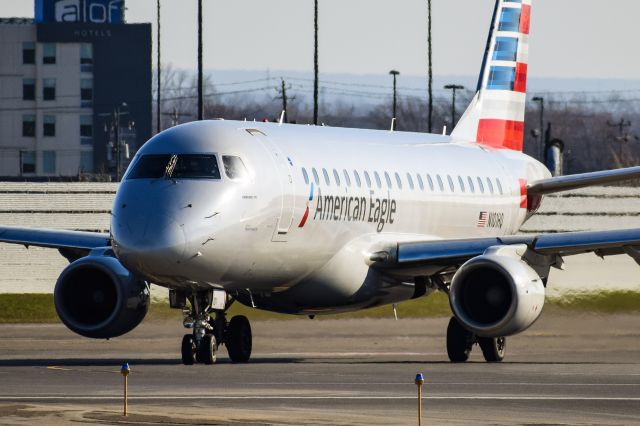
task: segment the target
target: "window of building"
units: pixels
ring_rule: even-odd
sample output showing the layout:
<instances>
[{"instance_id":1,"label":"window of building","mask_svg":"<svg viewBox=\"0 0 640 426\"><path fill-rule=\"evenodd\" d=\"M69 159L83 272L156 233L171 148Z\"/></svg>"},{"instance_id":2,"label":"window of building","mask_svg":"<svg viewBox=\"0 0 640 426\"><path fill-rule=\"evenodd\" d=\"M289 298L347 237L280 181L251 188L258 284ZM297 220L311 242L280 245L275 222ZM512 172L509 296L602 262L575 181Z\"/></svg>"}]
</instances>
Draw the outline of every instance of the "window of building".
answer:
<instances>
[{"instance_id":1,"label":"window of building","mask_svg":"<svg viewBox=\"0 0 640 426\"><path fill-rule=\"evenodd\" d=\"M93 48L92 44L88 43L82 43L80 46L80 64L83 65L92 65L93 63Z\"/></svg>"},{"instance_id":2,"label":"window of building","mask_svg":"<svg viewBox=\"0 0 640 426\"><path fill-rule=\"evenodd\" d=\"M35 64L35 43L33 42L24 42L22 46L23 65L24 64Z\"/></svg>"},{"instance_id":3,"label":"window of building","mask_svg":"<svg viewBox=\"0 0 640 426\"><path fill-rule=\"evenodd\" d=\"M473 181L474 180L470 177L467 178L467 179L470 191L473 193L475 193L475 187Z\"/></svg>"},{"instance_id":4,"label":"window of building","mask_svg":"<svg viewBox=\"0 0 640 426\"><path fill-rule=\"evenodd\" d=\"M369 174L366 170L364 173L366 183L368 188L371 188L372 186L372 182Z\"/></svg>"},{"instance_id":5,"label":"window of building","mask_svg":"<svg viewBox=\"0 0 640 426\"><path fill-rule=\"evenodd\" d=\"M322 169L324 180L327 186L330 186L330 180L329 175L326 169Z\"/></svg>"},{"instance_id":6,"label":"window of building","mask_svg":"<svg viewBox=\"0 0 640 426\"><path fill-rule=\"evenodd\" d=\"M424 182L420 174L416 174L418 182L419 187L421 191L424 191L425 187L424 186Z\"/></svg>"},{"instance_id":7,"label":"window of building","mask_svg":"<svg viewBox=\"0 0 640 426\"><path fill-rule=\"evenodd\" d=\"M407 173L407 179L410 189L413 190L415 189L413 179L410 173Z\"/></svg>"},{"instance_id":8,"label":"window of building","mask_svg":"<svg viewBox=\"0 0 640 426\"><path fill-rule=\"evenodd\" d=\"M309 182L309 177L307 172L305 168L302 168L302 172L305 184L307 185L311 182Z\"/></svg>"},{"instance_id":9,"label":"window of building","mask_svg":"<svg viewBox=\"0 0 640 426\"><path fill-rule=\"evenodd\" d=\"M314 179L316 185L319 185L319 176L316 169L314 168L312 168L312 172Z\"/></svg>"},{"instance_id":10,"label":"window of building","mask_svg":"<svg viewBox=\"0 0 640 426\"><path fill-rule=\"evenodd\" d=\"M336 185L339 187L340 185L340 179L339 174L336 169L333 169L333 173Z\"/></svg>"},{"instance_id":11,"label":"window of building","mask_svg":"<svg viewBox=\"0 0 640 426\"><path fill-rule=\"evenodd\" d=\"M43 136L48 137L54 137L56 133L56 117L52 115L44 115L43 118Z\"/></svg>"},{"instance_id":12,"label":"window of building","mask_svg":"<svg viewBox=\"0 0 640 426\"><path fill-rule=\"evenodd\" d=\"M460 176L458 176L458 180L461 192L463 193L467 192L465 190L465 186L463 178Z\"/></svg>"},{"instance_id":13,"label":"window of building","mask_svg":"<svg viewBox=\"0 0 640 426\"><path fill-rule=\"evenodd\" d=\"M85 145L89 145L93 143L93 117L90 115L80 115L80 128L81 144Z\"/></svg>"},{"instance_id":14,"label":"window of building","mask_svg":"<svg viewBox=\"0 0 640 426\"><path fill-rule=\"evenodd\" d=\"M402 188L402 182L399 174L396 171L395 176L396 182L399 189L401 190Z\"/></svg>"},{"instance_id":15,"label":"window of building","mask_svg":"<svg viewBox=\"0 0 640 426\"><path fill-rule=\"evenodd\" d=\"M36 133L36 116L31 114L26 114L22 116L22 137L35 137Z\"/></svg>"},{"instance_id":16,"label":"window of building","mask_svg":"<svg viewBox=\"0 0 640 426\"><path fill-rule=\"evenodd\" d=\"M24 174L30 174L36 172L36 158L35 151L20 151L21 172Z\"/></svg>"},{"instance_id":17,"label":"window of building","mask_svg":"<svg viewBox=\"0 0 640 426\"><path fill-rule=\"evenodd\" d=\"M360 188L362 183L358 172L355 169L354 171L354 176L356 183L357 187Z\"/></svg>"},{"instance_id":18,"label":"window of building","mask_svg":"<svg viewBox=\"0 0 640 426\"><path fill-rule=\"evenodd\" d=\"M48 174L56 174L56 152L48 150L42 152L42 167L43 173Z\"/></svg>"},{"instance_id":19,"label":"window of building","mask_svg":"<svg viewBox=\"0 0 640 426\"><path fill-rule=\"evenodd\" d=\"M42 46L43 57L42 62L44 64L56 64L56 47L55 43L44 43Z\"/></svg>"},{"instance_id":20,"label":"window of building","mask_svg":"<svg viewBox=\"0 0 640 426\"><path fill-rule=\"evenodd\" d=\"M486 179L487 185L491 194L494 194L494 187L492 182L490 178L487 177Z\"/></svg>"},{"instance_id":21,"label":"window of building","mask_svg":"<svg viewBox=\"0 0 640 426\"><path fill-rule=\"evenodd\" d=\"M81 79L80 84L81 100L82 106L90 106L93 99L93 79Z\"/></svg>"},{"instance_id":22,"label":"window of building","mask_svg":"<svg viewBox=\"0 0 640 426\"><path fill-rule=\"evenodd\" d=\"M386 172L384 172L384 176L386 181L387 186L390 190L392 188L392 184L391 179L388 173Z\"/></svg>"},{"instance_id":23,"label":"window of building","mask_svg":"<svg viewBox=\"0 0 640 426\"><path fill-rule=\"evenodd\" d=\"M382 184L380 176L378 172L376 171L375 170L374 175L377 187L380 189L382 188Z\"/></svg>"},{"instance_id":24,"label":"window of building","mask_svg":"<svg viewBox=\"0 0 640 426\"><path fill-rule=\"evenodd\" d=\"M484 186L481 178L479 177L477 177L478 187L479 187L479 191L484 194L485 190L484 191Z\"/></svg>"},{"instance_id":25,"label":"window of building","mask_svg":"<svg viewBox=\"0 0 640 426\"><path fill-rule=\"evenodd\" d=\"M54 79L43 79L43 100L55 100L56 96L56 80Z\"/></svg>"},{"instance_id":26,"label":"window of building","mask_svg":"<svg viewBox=\"0 0 640 426\"><path fill-rule=\"evenodd\" d=\"M444 192L444 186L443 181L440 175L439 174L435 177L437 177L438 185L441 192Z\"/></svg>"},{"instance_id":27,"label":"window of building","mask_svg":"<svg viewBox=\"0 0 640 426\"><path fill-rule=\"evenodd\" d=\"M93 152L91 151L81 151L80 154L80 172L87 173L91 173L94 171L93 160Z\"/></svg>"},{"instance_id":28,"label":"window of building","mask_svg":"<svg viewBox=\"0 0 640 426\"><path fill-rule=\"evenodd\" d=\"M346 184L349 187L351 187L351 180L349 175L347 171L345 170L343 170L343 172Z\"/></svg>"},{"instance_id":29,"label":"window of building","mask_svg":"<svg viewBox=\"0 0 640 426\"><path fill-rule=\"evenodd\" d=\"M35 100L35 80L33 79L23 79L23 100Z\"/></svg>"}]
</instances>

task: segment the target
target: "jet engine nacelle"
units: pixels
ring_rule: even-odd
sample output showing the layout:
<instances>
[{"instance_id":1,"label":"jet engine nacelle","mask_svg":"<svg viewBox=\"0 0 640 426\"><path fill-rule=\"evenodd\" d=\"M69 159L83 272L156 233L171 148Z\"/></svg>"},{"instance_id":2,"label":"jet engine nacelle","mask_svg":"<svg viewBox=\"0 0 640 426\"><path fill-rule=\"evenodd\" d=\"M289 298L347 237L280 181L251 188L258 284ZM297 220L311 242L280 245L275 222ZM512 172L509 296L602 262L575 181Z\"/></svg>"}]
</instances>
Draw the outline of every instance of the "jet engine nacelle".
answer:
<instances>
[{"instance_id":1,"label":"jet engine nacelle","mask_svg":"<svg viewBox=\"0 0 640 426\"><path fill-rule=\"evenodd\" d=\"M484 337L495 337L508 336L524 331L534 323L541 314L545 298L545 290L543 282L537 272L522 259L522 255L516 252L526 250L526 246L499 246L490 248L482 255L467 261L455 274L450 287L450 305L455 316L465 327L477 335Z\"/></svg>"},{"instance_id":2,"label":"jet engine nacelle","mask_svg":"<svg viewBox=\"0 0 640 426\"><path fill-rule=\"evenodd\" d=\"M58 279L54 291L54 300L57 313L64 324L75 333L92 338L113 338L129 332L141 322L147 313L149 305L149 289L147 283L135 277L113 256L109 249L79 259L67 266Z\"/></svg>"}]
</instances>

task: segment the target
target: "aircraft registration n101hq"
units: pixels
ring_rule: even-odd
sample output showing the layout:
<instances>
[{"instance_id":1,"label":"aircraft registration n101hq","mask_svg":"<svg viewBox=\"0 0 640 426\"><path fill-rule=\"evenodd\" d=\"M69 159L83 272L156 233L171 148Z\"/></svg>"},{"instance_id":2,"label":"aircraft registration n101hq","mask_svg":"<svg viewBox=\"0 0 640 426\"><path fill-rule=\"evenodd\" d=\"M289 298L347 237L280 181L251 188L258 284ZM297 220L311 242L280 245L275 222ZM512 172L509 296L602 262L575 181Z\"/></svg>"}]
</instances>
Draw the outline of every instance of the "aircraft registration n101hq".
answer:
<instances>
[{"instance_id":1,"label":"aircraft registration n101hq","mask_svg":"<svg viewBox=\"0 0 640 426\"><path fill-rule=\"evenodd\" d=\"M248 362L252 352L252 333L246 316L227 318L225 313L234 301L259 309L310 316L356 310L428 296L437 290L448 293L453 314L447 330L447 351L451 362L467 361L472 347L478 343L487 362L501 361L505 354L505 338L523 331L533 324L542 312L550 267L562 267L562 257L592 251L601 256L627 254L640 261L640 229L517 236L520 226L536 212L545 194L639 177L640 167L552 178L545 166L522 153L531 0L497 0L476 95L450 136L442 135L229 121L201 121L178 126L157 134L138 151L118 189L112 209L110 234L28 228L0 227L0 242L55 248L71 262L57 279L54 294L55 307L63 323L76 333L92 338L112 338L129 332L142 321L149 307L149 282L169 289L171 307L185 310L184 326L192 330L183 337L181 351L183 364L215 363L218 346L225 344L232 362Z\"/></svg>"}]
</instances>

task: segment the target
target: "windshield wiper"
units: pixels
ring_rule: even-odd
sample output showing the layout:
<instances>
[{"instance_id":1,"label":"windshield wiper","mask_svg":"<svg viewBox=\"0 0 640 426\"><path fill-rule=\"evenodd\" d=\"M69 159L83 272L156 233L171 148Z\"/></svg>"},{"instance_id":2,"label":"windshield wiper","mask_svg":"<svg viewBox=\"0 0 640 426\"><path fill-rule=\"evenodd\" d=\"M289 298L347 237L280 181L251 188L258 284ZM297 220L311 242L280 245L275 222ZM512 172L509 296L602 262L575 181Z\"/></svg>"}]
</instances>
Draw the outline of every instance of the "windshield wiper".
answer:
<instances>
[{"instance_id":1,"label":"windshield wiper","mask_svg":"<svg viewBox=\"0 0 640 426\"><path fill-rule=\"evenodd\" d=\"M178 157L177 155L172 155L165 169L165 178L167 179L171 179L175 168L177 163Z\"/></svg>"}]
</instances>

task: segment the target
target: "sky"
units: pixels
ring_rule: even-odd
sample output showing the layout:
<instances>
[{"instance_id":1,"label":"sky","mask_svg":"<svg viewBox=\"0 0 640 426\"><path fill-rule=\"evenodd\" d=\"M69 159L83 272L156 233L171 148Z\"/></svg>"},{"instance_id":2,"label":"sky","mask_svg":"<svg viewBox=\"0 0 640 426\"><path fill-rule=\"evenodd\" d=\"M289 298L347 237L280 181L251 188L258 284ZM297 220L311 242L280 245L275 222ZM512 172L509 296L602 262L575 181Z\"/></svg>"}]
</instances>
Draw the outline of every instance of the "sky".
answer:
<instances>
[{"instance_id":1,"label":"sky","mask_svg":"<svg viewBox=\"0 0 640 426\"><path fill-rule=\"evenodd\" d=\"M637 45L637 18L640 14L640 0L533 0L529 78L609 79L640 80L640 57ZM320 68L322 73L343 74L387 74L390 69L397 69L404 75L426 75L427 8L425 0L319 0L320 42ZM242 0L224 1L204 0L204 68L211 70L274 70L311 71L313 67L313 0ZM478 73L494 2L490 0L433 0L434 73L438 75L474 76ZM164 64L170 63L176 68L195 69L197 49L197 0L162 0L162 56ZM153 22L155 38L156 0L126 0L128 22ZM28 0L0 0L0 16L33 16L33 2Z\"/></svg>"}]
</instances>

